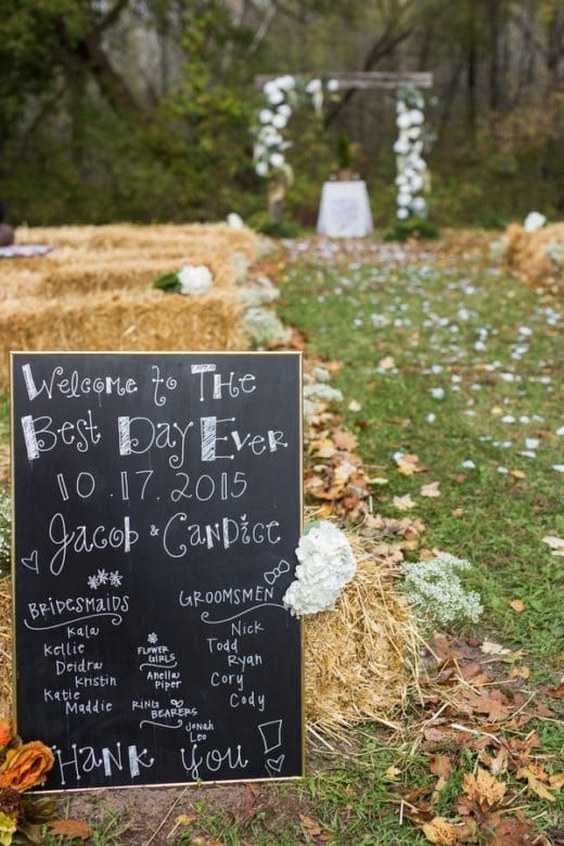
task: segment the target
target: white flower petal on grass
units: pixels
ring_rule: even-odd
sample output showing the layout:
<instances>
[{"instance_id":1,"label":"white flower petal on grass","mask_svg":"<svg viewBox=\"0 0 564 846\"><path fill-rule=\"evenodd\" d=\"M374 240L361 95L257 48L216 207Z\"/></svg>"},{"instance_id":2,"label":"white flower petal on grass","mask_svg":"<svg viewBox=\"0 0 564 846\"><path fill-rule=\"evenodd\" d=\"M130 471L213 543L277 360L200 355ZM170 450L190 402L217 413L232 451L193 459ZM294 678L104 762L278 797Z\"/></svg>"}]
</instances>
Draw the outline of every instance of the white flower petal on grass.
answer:
<instances>
[{"instance_id":1,"label":"white flower petal on grass","mask_svg":"<svg viewBox=\"0 0 564 846\"><path fill-rule=\"evenodd\" d=\"M554 464L556 465L552 465L552 469L555 471L560 473L564 473L564 464Z\"/></svg>"},{"instance_id":2,"label":"white flower petal on grass","mask_svg":"<svg viewBox=\"0 0 564 846\"><path fill-rule=\"evenodd\" d=\"M435 387L430 389L430 393L433 399L440 400L444 399L445 393L445 392L444 388L440 387Z\"/></svg>"},{"instance_id":3,"label":"white flower petal on grass","mask_svg":"<svg viewBox=\"0 0 564 846\"><path fill-rule=\"evenodd\" d=\"M555 433L558 436L564 436L564 426L558 428Z\"/></svg>"},{"instance_id":4,"label":"white flower petal on grass","mask_svg":"<svg viewBox=\"0 0 564 846\"><path fill-rule=\"evenodd\" d=\"M539 447L540 443L540 440L536 438L527 438L526 437L525 442L526 449L531 450L535 450Z\"/></svg>"},{"instance_id":5,"label":"white flower petal on grass","mask_svg":"<svg viewBox=\"0 0 564 846\"><path fill-rule=\"evenodd\" d=\"M509 472L508 468L507 468L503 466L498 466L497 468L497 472L502 475L507 475Z\"/></svg>"},{"instance_id":6,"label":"white flower petal on grass","mask_svg":"<svg viewBox=\"0 0 564 846\"><path fill-rule=\"evenodd\" d=\"M474 469L477 467L476 466L475 462L470 459L469 459L462 462L461 466L466 469Z\"/></svg>"},{"instance_id":7,"label":"white flower petal on grass","mask_svg":"<svg viewBox=\"0 0 564 846\"><path fill-rule=\"evenodd\" d=\"M345 534L330 522L323 520L316 524L300 539L296 552L299 563L296 569L296 578L290 585L283 598L284 605L295 616L315 613L333 608L336 600L343 588L353 577L356 570L356 562L349 542Z\"/></svg>"}]
</instances>

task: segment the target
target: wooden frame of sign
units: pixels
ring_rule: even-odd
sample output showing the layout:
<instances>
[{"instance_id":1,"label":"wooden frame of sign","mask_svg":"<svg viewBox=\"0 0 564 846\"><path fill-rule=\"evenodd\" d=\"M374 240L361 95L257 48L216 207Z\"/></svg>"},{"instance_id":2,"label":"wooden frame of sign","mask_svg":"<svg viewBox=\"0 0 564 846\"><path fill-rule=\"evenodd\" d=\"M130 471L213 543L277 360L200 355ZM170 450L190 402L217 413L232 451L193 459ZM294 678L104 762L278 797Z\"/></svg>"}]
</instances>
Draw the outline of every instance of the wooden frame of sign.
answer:
<instances>
[{"instance_id":1,"label":"wooden frame of sign","mask_svg":"<svg viewBox=\"0 0 564 846\"><path fill-rule=\"evenodd\" d=\"M294 576L296 547L302 531L302 459L301 360L300 353L19 353L12 353L12 422L14 521L15 682L17 731L26 739L39 739L53 747L56 762L45 787L48 791L125 786L177 784L302 777L304 770L302 625L283 606L283 596Z\"/></svg>"}]
</instances>

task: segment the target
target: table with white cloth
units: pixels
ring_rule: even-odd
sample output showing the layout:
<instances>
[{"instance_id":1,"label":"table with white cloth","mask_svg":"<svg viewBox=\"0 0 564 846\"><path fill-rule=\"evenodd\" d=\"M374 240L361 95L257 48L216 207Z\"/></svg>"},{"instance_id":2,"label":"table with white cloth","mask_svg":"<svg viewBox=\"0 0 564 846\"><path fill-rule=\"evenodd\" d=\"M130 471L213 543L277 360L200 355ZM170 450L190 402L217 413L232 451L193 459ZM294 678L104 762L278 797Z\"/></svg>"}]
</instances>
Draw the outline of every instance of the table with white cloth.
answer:
<instances>
[{"instance_id":1,"label":"table with white cloth","mask_svg":"<svg viewBox=\"0 0 564 846\"><path fill-rule=\"evenodd\" d=\"M365 182L361 180L351 181L330 181L323 184L317 227L318 233L333 237L364 237L372 231L373 226L368 194Z\"/></svg>"}]
</instances>

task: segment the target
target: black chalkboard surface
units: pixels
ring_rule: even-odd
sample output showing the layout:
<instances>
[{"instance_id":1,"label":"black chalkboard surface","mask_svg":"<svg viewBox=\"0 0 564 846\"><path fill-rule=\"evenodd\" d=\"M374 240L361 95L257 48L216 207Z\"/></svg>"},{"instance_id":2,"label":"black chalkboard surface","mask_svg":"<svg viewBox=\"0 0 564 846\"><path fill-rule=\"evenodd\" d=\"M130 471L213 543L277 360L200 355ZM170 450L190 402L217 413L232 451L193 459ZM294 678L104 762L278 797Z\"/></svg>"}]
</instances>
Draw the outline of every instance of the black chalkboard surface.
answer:
<instances>
[{"instance_id":1,"label":"black chalkboard surface","mask_svg":"<svg viewBox=\"0 0 564 846\"><path fill-rule=\"evenodd\" d=\"M300 624L283 607L282 598L295 573L295 551L301 531L301 358L297 353L139 353L14 353L12 357L16 711L18 732L27 739L40 739L54 748L56 764L46 783L47 790L294 777L303 774L302 648Z\"/></svg>"}]
</instances>

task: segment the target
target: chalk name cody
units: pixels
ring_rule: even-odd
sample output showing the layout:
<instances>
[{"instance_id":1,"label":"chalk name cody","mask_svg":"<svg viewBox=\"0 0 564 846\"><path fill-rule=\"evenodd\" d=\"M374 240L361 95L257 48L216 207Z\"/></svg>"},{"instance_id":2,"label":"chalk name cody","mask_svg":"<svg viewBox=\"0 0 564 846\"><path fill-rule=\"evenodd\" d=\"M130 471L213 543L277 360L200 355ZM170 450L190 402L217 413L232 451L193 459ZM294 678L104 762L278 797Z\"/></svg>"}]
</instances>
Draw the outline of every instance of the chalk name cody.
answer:
<instances>
[{"instance_id":1,"label":"chalk name cody","mask_svg":"<svg viewBox=\"0 0 564 846\"><path fill-rule=\"evenodd\" d=\"M248 477L242 470L194 475L185 472L189 448L195 440L201 463L231 462L246 451L256 458L288 448L283 430L271 429L261 432L239 432L235 417L219 417L210 413L181 420L154 422L149 416L116 416L112 438L122 457L147 454L156 449L164 455L175 482L164 489L173 503L191 499L199 502L237 500L247 492ZM61 419L56 424L52 416L28 414L20 419L28 458L31 462L54 450L74 451L85 456L92 450L107 446L96 416L101 396L126 398L140 390L135 378L119 376L85 376L75 369L67 373L62 365L54 368L47 379L37 380L29 363L21 369L30 403L39 398L53 400ZM84 643L71 642L99 631L95 626L70 627L64 623L68 614L92 610L86 605L103 598L72 597L67 600L48 600L27 604L32 628L39 630L62 627L70 640L44 646L44 656L54 658L55 674L77 673L77 687L116 687L116 678L103 673L103 663L86 660ZM211 524L189 524L186 511L178 511L159 529L163 552L171 559L187 558L188 546L230 549L235 543L276 546L281 540L278 521L251 522L244 513L236 519L226 516ZM67 751L54 747L62 787L70 780L78 783L95 770L109 778L122 770L133 781L156 763L149 750L134 744L124 746L120 742L99 748L72 744ZM54 551L48 566L52 576L60 576L71 554L87 554L110 548L128 553L140 537L127 515L119 525L87 527L81 524L68 529L64 513L56 512L49 522L48 537ZM177 749L182 769L190 780L214 776L220 770L243 774L249 763L240 744L201 748L201 742L215 729L210 721L187 724L189 746ZM209 685L231 687L230 708L245 706L264 713L265 694L244 690L245 669L263 664L260 653L239 656L238 638L223 640L209 636L206 647L210 654L225 653L228 673L212 671ZM214 363L191 364L184 376L197 380L198 402L243 399L259 388L255 374L220 373ZM99 699L82 703L81 690L44 690L44 700L62 703L65 713L100 713L113 711L113 702ZM73 476L56 473L56 484L64 502L75 495L84 501L98 492L95 476L84 469ZM122 501L149 499L153 487L153 469L119 473L119 491ZM150 366L153 406L160 410L180 384L175 377L162 375L159 365ZM197 718L197 709L180 707L182 699L164 707L156 700L132 702L132 710L148 710L153 719L173 718L185 710ZM80 418L64 419L65 400L92 397L94 409L87 409ZM261 622L231 623L231 635L255 635L264 630ZM180 607L196 606L205 600L197 590L193 595L180 593ZM273 590L259 586L247 591L254 601L272 597ZM119 600L121 613L128 612L129 596L106 596L104 601ZM104 607L90 616L108 616L117 609ZM159 475L160 492L166 479ZM226 592L240 594L239 588L231 588ZM239 604L230 595L229 604ZM150 536L160 535L151 527ZM107 417L104 431L109 433Z\"/></svg>"},{"instance_id":2,"label":"chalk name cody","mask_svg":"<svg viewBox=\"0 0 564 846\"><path fill-rule=\"evenodd\" d=\"M248 451L256 457L286 449L288 444L283 431L268 428L264 433L238 432L235 417L219 418L212 414L181 421L154 422L149 417L118 415L115 424L119 454L123 457L146 454L153 450L165 451L175 482L168 494L172 502L189 501L208 502L213 498L237 500L247 492L248 483L244 471L222 471L217 479L206 473L191 475L181 470L188 461L187 447L190 439L197 438L200 460L204 465L235 460L238 454ZM213 524L190 524L185 510L172 515L162 530L161 541L164 553L172 559L185 558L188 546L212 549L219 547L226 550L238 543L245 545L276 545L280 540L278 521L251 522L244 513L235 518L223 517ZM75 450L84 455L103 444L103 435L92 410L88 409L84 417L55 424L51 415L25 415L21 420L28 459L35 460L57 448ZM111 548L128 553L140 537L127 516L121 524L109 527L99 525L89 529L84 525L68 528L63 514L58 512L50 520L48 535L54 550L50 563L51 574L60 575L66 563L68 550L80 554ZM28 397L31 402L40 397L56 400L105 395L122 397L138 392L136 379L117 376L84 377L75 369L66 376L63 366L54 367L50 377L37 383L30 364L21 366ZM198 401L242 398L257 391L256 376L251 373L222 375L215 364L190 365L190 375L198 380ZM149 498L155 471L148 469L120 473L120 492L123 502L137 495L140 500ZM83 471L71 482L60 472L56 480L63 500L68 500L73 484L80 499L88 499L96 490L96 479L91 473ZM159 365L151 365L152 400L156 409L165 406L170 392L178 388L178 379L162 376Z\"/></svg>"}]
</instances>

